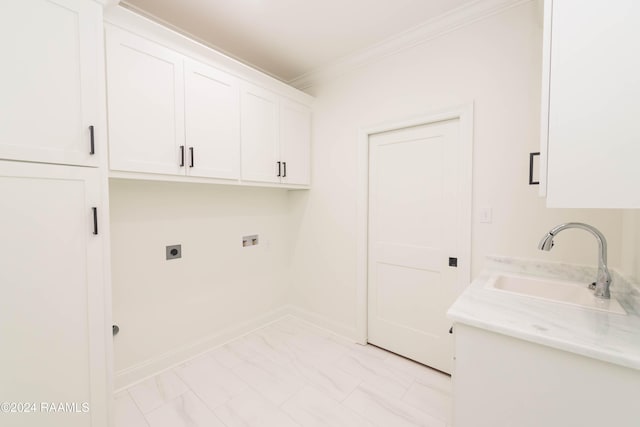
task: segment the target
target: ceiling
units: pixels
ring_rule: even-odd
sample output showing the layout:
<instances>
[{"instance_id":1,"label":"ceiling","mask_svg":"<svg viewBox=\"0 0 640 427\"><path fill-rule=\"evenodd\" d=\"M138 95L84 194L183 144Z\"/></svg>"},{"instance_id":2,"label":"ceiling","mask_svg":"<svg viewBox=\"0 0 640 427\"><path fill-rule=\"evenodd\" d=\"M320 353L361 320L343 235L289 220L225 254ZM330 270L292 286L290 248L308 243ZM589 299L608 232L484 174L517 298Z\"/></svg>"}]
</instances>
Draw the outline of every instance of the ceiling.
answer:
<instances>
[{"instance_id":1,"label":"ceiling","mask_svg":"<svg viewBox=\"0 0 640 427\"><path fill-rule=\"evenodd\" d=\"M121 3L127 7L171 26L275 77L287 82L381 41L466 4L474 3L478 0L126 0Z\"/></svg>"}]
</instances>

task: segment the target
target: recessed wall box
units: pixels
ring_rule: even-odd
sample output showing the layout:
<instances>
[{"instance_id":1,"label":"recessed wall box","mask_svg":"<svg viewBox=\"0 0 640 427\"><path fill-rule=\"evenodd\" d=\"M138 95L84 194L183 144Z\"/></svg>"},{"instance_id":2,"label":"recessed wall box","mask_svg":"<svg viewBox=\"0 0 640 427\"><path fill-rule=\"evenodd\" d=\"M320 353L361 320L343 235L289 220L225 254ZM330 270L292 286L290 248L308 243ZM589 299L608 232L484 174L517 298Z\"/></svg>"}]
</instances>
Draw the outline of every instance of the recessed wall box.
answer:
<instances>
[{"instance_id":1,"label":"recessed wall box","mask_svg":"<svg viewBox=\"0 0 640 427\"><path fill-rule=\"evenodd\" d=\"M166 259L169 260L181 258L181 245L169 245L171 246L166 246Z\"/></svg>"},{"instance_id":2,"label":"recessed wall box","mask_svg":"<svg viewBox=\"0 0 640 427\"><path fill-rule=\"evenodd\" d=\"M258 235L251 235L247 236L243 236L242 241L242 246L245 247L257 245L259 241Z\"/></svg>"}]
</instances>

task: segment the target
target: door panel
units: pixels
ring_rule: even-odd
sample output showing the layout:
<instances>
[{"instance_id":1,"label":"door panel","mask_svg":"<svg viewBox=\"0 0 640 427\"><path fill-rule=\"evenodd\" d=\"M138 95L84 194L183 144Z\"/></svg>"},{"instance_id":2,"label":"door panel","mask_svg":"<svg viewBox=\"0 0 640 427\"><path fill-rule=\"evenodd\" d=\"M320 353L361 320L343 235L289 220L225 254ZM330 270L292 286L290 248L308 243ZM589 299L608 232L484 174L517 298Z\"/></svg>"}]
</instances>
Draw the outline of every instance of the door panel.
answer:
<instances>
[{"instance_id":1,"label":"door panel","mask_svg":"<svg viewBox=\"0 0 640 427\"><path fill-rule=\"evenodd\" d=\"M172 174L185 174L184 169L180 165L180 146L185 146L184 125L184 89L182 56L175 52L125 31L112 27L107 27L107 75L110 163L111 170Z\"/></svg>"},{"instance_id":2,"label":"door panel","mask_svg":"<svg viewBox=\"0 0 640 427\"><path fill-rule=\"evenodd\" d=\"M78 0L30 0L10 1L0 1L0 51L3 55L3 64L0 73L0 158L52 163L97 166L98 162L97 155L90 155L90 135L89 126L97 126L98 88L98 57L103 51L99 43L102 24L102 9L97 3Z\"/></svg>"},{"instance_id":3,"label":"door panel","mask_svg":"<svg viewBox=\"0 0 640 427\"><path fill-rule=\"evenodd\" d=\"M278 97L274 94L261 88L246 84L242 88L241 111L241 130L242 180L276 183L280 181L277 164L279 157Z\"/></svg>"},{"instance_id":4,"label":"door panel","mask_svg":"<svg viewBox=\"0 0 640 427\"><path fill-rule=\"evenodd\" d=\"M431 334L426 326L429 325L429 310L424 310L424 301L431 299L433 290L441 287L441 279L439 271L406 267L400 264L389 264L379 263L377 267L376 276L378 280L377 294L375 299L377 303L376 310L380 319L390 324L428 334ZM411 300L407 300L408 295L415 296Z\"/></svg>"},{"instance_id":5,"label":"door panel","mask_svg":"<svg viewBox=\"0 0 640 427\"><path fill-rule=\"evenodd\" d=\"M281 98L280 107L280 157L283 162L286 162L286 177L283 170L282 182L288 184L310 185L310 154L311 132L311 113L310 108Z\"/></svg>"},{"instance_id":6,"label":"door panel","mask_svg":"<svg viewBox=\"0 0 640 427\"><path fill-rule=\"evenodd\" d=\"M232 76L208 66L191 61L185 61L185 111L186 145L193 148L196 157L193 168L188 167L188 174L192 176L235 179L239 178L240 122L239 99L239 90L237 80Z\"/></svg>"},{"instance_id":7,"label":"door panel","mask_svg":"<svg viewBox=\"0 0 640 427\"><path fill-rule=\"evenodd\" d=\"M549 65L550 84L549 91L548 134L547 207L556 208L640 208L640 194L637 190L640 172L636 162L640 155L640 105L637 101L640 96L640 66L638 26L640 19L640 3L636 0L618 0L614 2L570 0L546 1L552 10Z\"/></svg>"},{"instance_id":8,"label":"door panel","mask_svg":"<svg viewBox=\"0 0 640 427\"><path fill-rule=\"evenodd\" d=\"M0 247L0 280L4 294L0 300L0 340L2 344L0 355L0 402L67 402L77 405L79 412L67 413L48 413L40 408L34 413L2 414L12 426L44 425L54 427L106 426L107 408L106 346L107 332L104 322L104 293L102 271L102 236L93 234L92 206L99 207L99 175L97 169L0 162L0 233L3 243ZM81 404L89 403L89 410L82 410Z\"/></svg>"},{"instance_id":9,"label":"door panel","mask_svg":"<svg viewBox=\"0 0 640 427\"><path fill-rule=\"evenodd\" d=\"M456 269L448 266L449 257L456 257L458 237L460 179L459 174L460 145L458 120L453 120L373 135L369 139L370 148L369 183L369 282L368 297L369 305L368 338L370 342L445 372L451 372L452 341L448 331L450 324L446 318L446 311L456 297Z\"/></svg>"}]
</instances>

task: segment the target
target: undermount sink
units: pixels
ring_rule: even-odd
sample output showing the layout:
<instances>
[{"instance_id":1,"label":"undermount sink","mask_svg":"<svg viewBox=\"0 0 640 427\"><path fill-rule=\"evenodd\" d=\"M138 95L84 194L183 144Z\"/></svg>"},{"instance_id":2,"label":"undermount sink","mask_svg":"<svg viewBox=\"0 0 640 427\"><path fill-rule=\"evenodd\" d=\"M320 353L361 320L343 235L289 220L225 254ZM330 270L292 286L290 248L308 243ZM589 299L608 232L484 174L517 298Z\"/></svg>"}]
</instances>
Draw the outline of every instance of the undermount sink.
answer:
<instances>
[{"instance_id":1,"label":"undermount sink","mask_svg":"<svg viewBox=\"0 0 640 427\"><path fill-rule=\"evenodd\" d=\"M604 299L595 297L593 291L589 289L586 283L579 283L550 279L502 274L498 274L491 277L486 284L486 288L502 292L506 292L559 303L572 305L607 312L626 315L626 311L622 307L618 301L612 297L609 299Z\"/></svg>"}]
</instances>

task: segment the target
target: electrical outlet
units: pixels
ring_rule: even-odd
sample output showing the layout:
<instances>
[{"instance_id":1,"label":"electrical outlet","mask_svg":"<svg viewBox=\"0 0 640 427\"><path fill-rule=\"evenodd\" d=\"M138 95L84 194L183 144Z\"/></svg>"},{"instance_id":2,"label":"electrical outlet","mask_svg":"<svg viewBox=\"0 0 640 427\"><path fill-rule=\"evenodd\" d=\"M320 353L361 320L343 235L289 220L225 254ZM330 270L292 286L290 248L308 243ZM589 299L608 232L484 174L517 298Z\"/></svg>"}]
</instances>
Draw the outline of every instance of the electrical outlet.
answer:
<instances>
[{"instance_id":1,"label":"electrical outlet","mask_svg":"<svg viewBox=\"0 0 640 427\"><path fill-rule=\"evenodd\" d=\"M166 260L169 260L181 258L181 245L177 244L179 245L174 245L166 246Z\"/></svg>"},{"instance_id":2,"label":"electrical outlet","mask_svg":"<svg viewBox=\"0 0 640 427\"><path fill-rule=\"evenodd\" d=\"M259 242L259 236L257 235L250 235L248 236L243 236L242 241L242 246L245 247L257 245Z\"/></svg>"}]
</instances>

